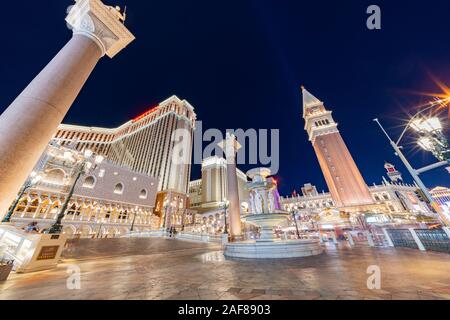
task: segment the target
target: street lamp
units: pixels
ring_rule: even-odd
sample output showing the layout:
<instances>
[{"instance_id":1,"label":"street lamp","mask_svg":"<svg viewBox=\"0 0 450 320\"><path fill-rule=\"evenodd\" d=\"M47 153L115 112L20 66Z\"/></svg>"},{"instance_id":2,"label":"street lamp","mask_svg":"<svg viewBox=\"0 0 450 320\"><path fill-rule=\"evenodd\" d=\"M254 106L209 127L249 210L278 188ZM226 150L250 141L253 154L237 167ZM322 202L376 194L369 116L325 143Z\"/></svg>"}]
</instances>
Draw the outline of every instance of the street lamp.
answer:
<instances>
[{"instance_id":1,"label":"street lamp","mask_svg":"<svg viewBox=\"0 0 450 320\"><path fill-rule=\"evenodd\" d=\"M429 151L438 159L442 161L446 161L450 163L450 151L447 139L443 133L443 127L438 117L433 117L429 118L416 119L411 122L411 126L415 131L419 133L420 137L418 141L419 146L423 148L424 150Z\"/></svg>"},{"instance_id":2,"label":"street lamp","mask_svg":"<svg viewBox=\"0 0 450 320\"><path fill-rule=\"evenodd\" d=\"M133 210L132 208L132 212L134 213L132 224L130 229L131 233L134 229L135 221L138 209L138 206L136 206Z\"/></svg>"},{"instance_id":3,"label":"street lamp","mask_svg":"<svg viewBox=\"0 0 450 320\"><path fill-rule=\"evenodd\" d=\"M291 212L293 219L295 223L296 228L297 238L300 239L300 233L298 227L298 225L296 217L296 212L298 208L299 207L294 207L292 211Z\"/></svg>"},{"instance_id":4,"label":"street lamp","mask_svg":"<svg viewBox=\"0 0 450 320\"><path fill-rule=\"evenodd\" d=\"M26 191L37 184L42 178L43 177L39 175L35 172L32 172L27 180L25 184L22 188L19 194L16 198L10 209L7 214L2 221L2 223L9 223L14 212L20 200Z\"/></svg>"},{"instance_id":5,"label":"street lamp","mask_svg":"<svg viewBox=\"0 0 450 320\"><path fill-rule=\"evenodd\" d=\"M229 201L226 199L223 200L222 206L224 210L224 229L223 234L228 234L227 227L227 210L229 207Z\"/></svg>"},{"instance_id":6,"label":"street lamp","mask_svg":"<svg viewBox=\"0 0 450 320\"><path fill-rule=\"evenodd\" d=\"M103 225L107 222L107 219L105 218L101 218L100 221L100 225L97 233L97 237L96 237L97 239L101 236L102 230Z\"/></svg>"},{"instance_id":7,"label":"street lamp","mask_svg":"<svg viewBox=\"0 0 450 320\"><path fill-rule=\"evenodd\" d=\"M62 229L62 219L64 218L66 210L75 190L76 185L78 181L83 174L87 174L95 170L98 165L102 163L104 159L103 156L99 155L94 156L91 150L86 149L83 155L76 160L75 166L75 179L73 183L62 207L60 212L57 217L56 221L48 231L47 233L52 234L61 233ZM65 157L69 158L72 156L67 153L66 152ZM94 160L94 163L93 163L88 160Z\"/></svg>"},{"instance_id":8,"label":"street lamp","mask_svg":"<svg viewBox=\"0 0 450 320\"><path fill-rule=\"evenodd\" d=\"M436 102L431 102L426 108L417 112L410 120L405 127L397 142L394 142L381 124L377 118L373 119L379 126L388 139L396 154L401 160L418 186L422 191L434 210L438 213L438 217L444 225L449 226L450 224L450 219L446 217L439 205L432 197L427 188L419 177L420 174L429 170L440 167L444 165L448 165L449 160L439 162L416 170L411 165L406 158L401 150L400 142L406 132L410 127L419 132L429 132L427 133L436 135L437 133L442 131L440 122L435 119L418 119L418 116L424 112L436 106ZM425 136L417 142L424 148L430 148L435 143L429 140L430 136Z\"/></svg>"},{"instance_id":9,"label":"street lamp","mask_svg":"<svg viewBox=\"0 0 450 320\"><path fill-rule=\"evenodd\" d=\"M169 205L167 204L169 203L166 203L163 208L164 208L164 209L163 225L162 226L163 230L166 230L166 224L167 210Z\"/></svg>"}]
</instances>

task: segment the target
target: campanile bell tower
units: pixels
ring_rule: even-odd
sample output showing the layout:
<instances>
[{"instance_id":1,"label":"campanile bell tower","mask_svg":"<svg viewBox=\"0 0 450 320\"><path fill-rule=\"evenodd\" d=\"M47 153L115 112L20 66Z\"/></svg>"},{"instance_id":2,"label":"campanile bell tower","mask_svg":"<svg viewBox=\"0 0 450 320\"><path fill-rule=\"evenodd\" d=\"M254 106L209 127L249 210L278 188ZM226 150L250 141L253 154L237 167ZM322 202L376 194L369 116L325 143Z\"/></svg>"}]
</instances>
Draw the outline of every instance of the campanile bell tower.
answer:
<instances>
[{"instance_id":1,"label":"campanile bell tower","mask_svg":"<svg viewBox=\"0 0 450 320\"><path fill-rule=\"evenodd\" d=\"M325 109L324 103L322 102L302 87L303 101L303 117L305 120L305 128L319 161L320 166L333 199L337 207L350 207L370 204L374 204L366 184L347 147L338 130L337 124L332 117L332 112Z\"/></svg>"}]
</instances>

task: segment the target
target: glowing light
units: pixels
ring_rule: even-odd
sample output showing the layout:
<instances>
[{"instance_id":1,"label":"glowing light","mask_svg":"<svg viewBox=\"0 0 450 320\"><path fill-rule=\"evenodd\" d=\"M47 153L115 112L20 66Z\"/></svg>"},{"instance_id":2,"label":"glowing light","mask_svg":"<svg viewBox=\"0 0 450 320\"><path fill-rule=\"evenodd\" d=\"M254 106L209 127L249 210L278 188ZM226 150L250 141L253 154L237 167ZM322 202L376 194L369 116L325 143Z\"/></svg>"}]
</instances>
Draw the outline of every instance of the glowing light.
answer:
<instances>
[{"instance_id":1,"label":"glowing light","mask_svg":"<svg viewBox=\"0 0 450 320\"><path fill-rule=\"evenodd\" d=\"M140 115L132 120L133 123L138 121L144 118L155 111L159 108L159 105L158 105L154 107Z\"/></svg>"},{"instance_id":2,"label":"glowing light","mask_svg":"<svg viewBox=\"0 0 450 320\"><path fill-rule=\"evenodd\" d=\"M84 151L84 155L86 158L90 158L93 154L93 152L91 150L87 149Z\"/></svg>"},{"instance_id":3,"label":"glowing light","mask_svg":"<svg viewBox=\"0 0 450 320\"><path fill-rule=\"evenodd\" d=\"M424 150L428 151L432 151L434 146L433 142L430 138L426 137L423 137L418 140L418 145L424 149Z\"/></svg>"},{"instance_id":4,"label":"glowing light","mask_svg":"<svg viewBox=\"0 0 450 320\"><path fill-rule=\"evenodd\" d=\"M98 154L95 158L95 163L97 164L101 164L103 162L104 158L103 156L99 155Z\"/></svg>"},{"instance_id":5,"label":"glowing light","mask_svg":"<svg viewBox=\"0 0 450 320\"><path fill-rule=\"evenodd\" d=\"M417 131L420 132L426 131L427 132L442 131L443 128L439 118L435 117L431 118L425 119L417 119L412 122L411 125L412 128Z\"/></svg>"}]
</instances>

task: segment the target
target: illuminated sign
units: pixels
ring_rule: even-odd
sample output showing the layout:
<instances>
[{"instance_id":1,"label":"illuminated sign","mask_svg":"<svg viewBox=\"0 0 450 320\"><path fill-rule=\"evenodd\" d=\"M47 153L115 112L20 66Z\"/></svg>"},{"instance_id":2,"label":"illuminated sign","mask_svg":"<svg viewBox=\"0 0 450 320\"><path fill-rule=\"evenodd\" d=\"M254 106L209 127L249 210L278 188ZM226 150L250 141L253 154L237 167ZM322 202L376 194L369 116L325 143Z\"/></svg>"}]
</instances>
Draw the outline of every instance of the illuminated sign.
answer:
<instances>
[{"instance_id":1,"label":"illuminated sign","mask_svg":"<svg viewBox=\"0 0 450 320\"><path fill-rule=\"evenodd\" d=\"M57 254L59 247L60 246L43 246L37 258L37 260L51 260L55 258Z\"/></svg>"},{"instance_id":2,"label":"illuminated sign","mask_svg":"<svg viewBox=\"0 0 450 320\"><path fill-rule=\"evenodd\" d=\"M133 123L138 121L144 118L158 109L159 105L157 106L156 106L145 112L132 120Z\"/></svg>"}]
</instances>

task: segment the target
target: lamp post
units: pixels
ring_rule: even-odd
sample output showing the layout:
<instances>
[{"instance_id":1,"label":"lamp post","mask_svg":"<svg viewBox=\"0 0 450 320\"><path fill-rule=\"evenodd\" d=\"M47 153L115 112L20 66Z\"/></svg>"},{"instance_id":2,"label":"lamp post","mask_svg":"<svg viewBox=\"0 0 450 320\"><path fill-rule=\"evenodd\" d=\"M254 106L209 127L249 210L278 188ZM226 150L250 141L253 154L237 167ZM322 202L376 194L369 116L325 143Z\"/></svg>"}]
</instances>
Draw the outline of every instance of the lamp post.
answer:
<instances>
[{"instance_id":1,"label":"lamp post","mask_svg":"<svg viewBox=\"0 0 450 320\"><path fill-rule=\"evenodd\" d=\"M55 223L50 228L47 233L52 234L61 233L62 229L62 219L64 218L68 205L75 190L76 185L82 175L94 171L99 164L104 160L103 156L99 155L94 156L91 150L86 149L83 155L77 158L75 165L75 179L72 185L63 205ZM94 164L88 160L94 159ZM72 157L69 154L68 157Z\"/></svg>"},{"instance_id":2,"label":"lamp post","mask_svg":"<svg viewBox=\"0 0 450 320\"><path fill-rule=\"evenodd\" d=\"M2 221L2 223L9 223L14 212L20 200L26 191L38 183L42 178L42 177L35 172L30 173L30 177L22 188L19 194L16 198L10 209L7 214Z\"/></svg>"},{"instance_id":3,"label":"lamp post","mask_svg":"<svg viewBox=\"0 0 450 320\"><path fill-rule=\"evenodd\" d=\"M184 208L182 216L182 226L181 231L184 231L185 227L185 223L186 213L187 209L185 208Z\"/></svg>"},{"instance_id":4,"label":"lamp post","mask_svg":"<svg viewBox=\"0 0 450 320\"><path fill-rule=\"evenodd\" d=\"M300 239L300 233L298 227L298 225L296 217L296 213L297 207L295 207L294 210L291 211L292 216L295 223L296 228L297 238Z\"/></svg>"},{"instance_id":5,"label":"lamp post","mask_svg":"<svg viewBox=\"0 0 450 320\"><path fill-rule=\"evenodd\" d=\"M131 227L130 230L132 232L133 232L135 223L136 216L137 214L138 208L137 206L133 209L132 210L132 211L134 214Z\"/></svg>"},{"instance_id":6,"label":"lamp post","mask_svg":"<svg viewBox=\"0 0 450 320\"><path fill-rule=\"evenodd\" d=\"M407 130L411 127L417 130L425 130L426 127L430 126L432 132L438 128L434 119L422 120L418 121L418 116L424 112L436 106L436 102L432 102L428 107L416 113L407 124L396 143L394 142L381 124L377 118L373 119L379 126L388 139L396 154L401 160L418 186L421 190L434 210L438 213L439 220L446 226L450 226L450 221L445 215L437 202L433 198L429 192L428 189L422 181L419 176L422 173L444 165L448 165L449 160L439 162L417 170L413 168L404 155L399 144Z\"/></svg>"},{"instance_id":7,"label":"lamp post","mask_svg":"<svg viewBox=\"0 0 450 320\"><path fill-rule=\"evenodd\" d=\"M102 229L102 227L104 224L105 222L106 224L106 218L103 218L99 221L101 221L97 234L97 238L96 236L97 239L100 237Z\"/></svg>"},{"instance_id":8,"label":"lamp post","mask_svg":"<svg viewBox=\"0 0 450 320\"><path fill-rule=\"evenodd\" d=\"M164 213L163 222L162 229L165 230L166 230L166 220L167 214L168 204L165 204L164 207Z\"/></svg>"},{"instance_id":9,"label":"lamp post","mask_svg":"<svg viewBox=\"0 0 450 320\"><path fill-rule=\"evenodd\" d=\"M227 227L227 210L229 207L229 201L225 199L224 199L223 203L222 203L224 211L224 229L223 234L228 234Z\"/></svg>"}]
</instances>

